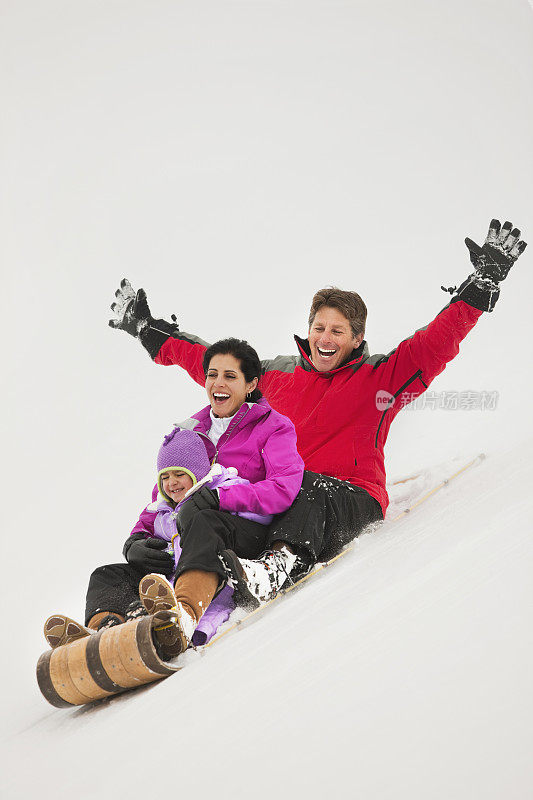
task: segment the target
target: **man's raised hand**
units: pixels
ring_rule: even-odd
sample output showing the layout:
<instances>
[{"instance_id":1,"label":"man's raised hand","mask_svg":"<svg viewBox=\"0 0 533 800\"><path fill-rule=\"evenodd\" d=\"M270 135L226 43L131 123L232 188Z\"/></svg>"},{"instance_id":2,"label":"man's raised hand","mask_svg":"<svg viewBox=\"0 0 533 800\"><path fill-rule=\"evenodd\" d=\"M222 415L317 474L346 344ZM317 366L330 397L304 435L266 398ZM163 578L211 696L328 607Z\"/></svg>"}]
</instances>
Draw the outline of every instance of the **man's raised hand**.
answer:
<instances>
[{"instance_id":1,"label":"man's raised hand","mask_svg":"<svg viewBox=\"0 0 533 800\"><path fill-rule=\"evenodd\" d=\"M498 284L506 278L511 267L527 246L526 242L520 240L521 232L508 221L502 226L499 220L492 219L486 239L482 247L478 245L469 238L464 239L469 251L471 261L475 268L476 277L482 281L492 285L496 289Z\"/></svg>"},{"instance_id":2,"label":"man's raised hand","mask_svg":"<svg viewBox=\"0 0 533 800\"><path fill-rule=\"evenodd\" d=\"M115 293L116 300L110 307L116 317L109 320L109 326L125 331L134 337L139 338L141 333L149 326L152 319L144 288L135 292L128 280L124 278L121 282L119 288Z\"/></svg>"},{"instance_id":3,"label":"man's raised hand","mask_svg":"<svg viewBox=\"0 0 533 800\"><path fill-rule=\"evenodd\" d=\"M168 338L180 330L175 316L171 315L172 323L159 319L154 319L151 315L147 300L145 289L134 290L128 280L123 278L119 288L115 293L115 302L110 306L115 316L109 320L109 326L125 331L138 340L147 351L151 358L155 359L159 351Z\"/></svg>"}]
</instances>

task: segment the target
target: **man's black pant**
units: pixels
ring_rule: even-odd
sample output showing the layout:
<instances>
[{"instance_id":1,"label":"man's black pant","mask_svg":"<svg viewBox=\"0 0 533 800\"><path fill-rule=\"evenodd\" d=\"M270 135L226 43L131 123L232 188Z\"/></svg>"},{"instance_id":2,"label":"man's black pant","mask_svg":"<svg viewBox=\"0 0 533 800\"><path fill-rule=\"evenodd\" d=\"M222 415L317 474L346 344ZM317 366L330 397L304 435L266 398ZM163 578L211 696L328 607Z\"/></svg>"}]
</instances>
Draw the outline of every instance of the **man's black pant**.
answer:
<instances>
[{"instance_id":1,"label":"man's black pant","mask_svg":"<svg viewBox=\"0 0 533 800\"><path fill-rule=\"evenodd\" d=\"M301 488L294 502L286 512L278 516L269 528L268 547L276 541L284 541L308 563L327 560L335 555L348 543L361 533L368 524L383 520L383 513L380 505L366 490L335 478L305 471Z\"/></svg>"}]
</instances>

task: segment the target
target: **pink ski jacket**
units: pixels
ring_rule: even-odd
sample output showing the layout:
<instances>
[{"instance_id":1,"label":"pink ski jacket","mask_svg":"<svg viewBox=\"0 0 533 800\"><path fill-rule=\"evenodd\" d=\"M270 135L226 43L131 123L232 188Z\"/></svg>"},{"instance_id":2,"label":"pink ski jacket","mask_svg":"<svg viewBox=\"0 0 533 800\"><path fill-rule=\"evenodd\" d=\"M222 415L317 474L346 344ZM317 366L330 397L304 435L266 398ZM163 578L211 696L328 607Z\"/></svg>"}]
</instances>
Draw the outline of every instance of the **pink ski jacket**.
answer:
<instances>
[{"instance_id":1,"label":"pink ski jacket","mask_svg":"<svg viewBox=\"0 0 533 800\"><path fill-rule=\"evenodd\" d=\"M295 426L287 417L272 409L264 398L256 403L244 403L233 418L227 430L218 441L214 460L226 467L235 467L240 477L250 482L219 487L220 509L234 513L250 512L254 514L271 515L286 511L294 500L301 486L304 468L303 458L298 454ZM210 406L207 406L188 420L179 423L179 427L191 429L199 433L207 434L211 426Z\"/></svg>"}]
</instances>

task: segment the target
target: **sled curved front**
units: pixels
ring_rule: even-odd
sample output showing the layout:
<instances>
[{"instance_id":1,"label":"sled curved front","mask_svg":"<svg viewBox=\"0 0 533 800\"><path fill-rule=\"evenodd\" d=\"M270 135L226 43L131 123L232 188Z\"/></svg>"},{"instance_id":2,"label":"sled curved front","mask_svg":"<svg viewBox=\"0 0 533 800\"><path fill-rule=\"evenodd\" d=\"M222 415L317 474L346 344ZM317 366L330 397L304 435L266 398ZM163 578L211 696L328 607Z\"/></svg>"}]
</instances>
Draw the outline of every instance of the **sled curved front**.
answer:
<instances>
[{"instance_id":1,"label":"sled curved front","mask_svg":"<svg viewBox=\"0 0 533 800\"><path fill-rule=\"evenodd\" d=\"M181 667L161 660L157 654L152 638L152 617L150 616L109 628L48 651L42 654L37 663L37 679L40 690L47 701L56 707L62 708L85 704L114 695L135 687L162 679L176 672Z\"/></svg>"}]
</instances>

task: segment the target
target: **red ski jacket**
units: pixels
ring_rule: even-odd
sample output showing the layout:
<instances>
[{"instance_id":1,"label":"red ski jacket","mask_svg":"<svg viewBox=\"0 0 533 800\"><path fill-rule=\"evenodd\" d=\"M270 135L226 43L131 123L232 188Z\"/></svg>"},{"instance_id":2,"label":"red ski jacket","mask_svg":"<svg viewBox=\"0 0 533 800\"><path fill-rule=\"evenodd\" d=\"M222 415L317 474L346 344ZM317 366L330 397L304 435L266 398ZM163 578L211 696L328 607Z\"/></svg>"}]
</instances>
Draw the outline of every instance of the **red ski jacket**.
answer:
<instances>
[{"instance_id":1,"label":"red ski jacket","mask_svg":"<svg viewBox=\"0 0 533 800\"><path fill-rule=\"evenodd\" d=\"M458 353L460 343L474 326L483 312L458 299L445 307L427 327L416 332L390 353L370 356L366 341L353 351L348 361L337 369L327 372L318 372L311 362L308 341L295 337L299 353L293 356L280 356L262 362L263 373L259 387L272 407L292 420L296 428L298 449L307 470L331 476L363 488L380 503L384 514L388 504L384 458L384 447L390 426L398 411L425 391L433 380ZM206 384L201 361L208 344L194 335L175 331L163 344L154 360L163 365L179 364L200 385Z\"/></svg>"}]
</instances>

